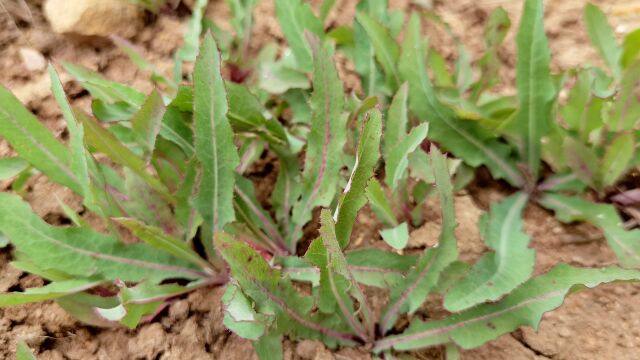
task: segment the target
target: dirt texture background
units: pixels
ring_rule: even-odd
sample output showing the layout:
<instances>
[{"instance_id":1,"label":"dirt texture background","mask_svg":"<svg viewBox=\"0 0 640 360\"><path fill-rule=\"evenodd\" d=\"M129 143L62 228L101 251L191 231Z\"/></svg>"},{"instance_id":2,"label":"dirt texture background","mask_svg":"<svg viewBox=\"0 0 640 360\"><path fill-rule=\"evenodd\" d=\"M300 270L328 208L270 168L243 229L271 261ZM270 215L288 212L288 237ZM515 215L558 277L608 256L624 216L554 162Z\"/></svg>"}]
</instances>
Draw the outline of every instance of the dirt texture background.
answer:
<instances>
[{"instance_id":1,"label":"dirt texture background","mask_svg":"<svg viewBox=\"0 0 640 360\"><path fill-rule=\"evenodd\" d=\"M79 324L53 302L0 309L0 359L13 358L16 341L22 339L43 359L256 359L250 343L228 332L223 326L220 299L224 290L218 287L200 290L172 302L153 322L141 325L137 330L93 328ZM640 284L612 284L572 294L561 308L545 315L538 332L526 327L474 350L462 352L465 359L640 359ZM61 115L50 93L48 77L36 58L29 56L29 49L58 65L62 62L77 63L101 72L110 79L130 84L147 93L153 88L147 75L140 71L106 39L86 39L59 35L52 32L42 14L41 0L0 0L0 83L12 90L56 135L66 141L67 135ZM525 227L537 252L536 274L543 273L559 262L589 267L612 264L616 259L601 237L593 236L594 228L562 225L548 212L536 206L528 206L525 216ZM433 0L432 9L451 25L476 59L483 52L483 24L494 7L503 6L510 13L513 27L498 60L504 64L501 75L506 84L505 91L513 91L515 56L514 34L518 23L521 1L497 0ZM548 0L546 6L546 27L552 49L554 69L559 70L589 63L600 64L599 58L588 42L582 19L583 0ZM508 190L493 182L476 180L470 188L455 197L460 224L457 230L463 260L477 259L485 250L477 228L478 218L491 201L505 196ZM158 68L171 73L171 54L180 46L187 16L179 11L146 16L144 28L130 38ZM81 211L81 201L69 191L50 183L42 176L29 181L27 199L38 214L51 223L60 223L65 219L56 198ZM285 343L285 359L370 359L368 352L355 349L329 350L317 342ZM273 0L262 0L255 10L255 24L249 53L254 55L263 43L283 40L275 18ZM596 0L620 35L640 25L640 0ZM9 265L11 250L0 250L0 292L21 290L43 284L42 280L14 269ZM412 233L410 247L419 248L436 243L440 221L436 203L429 203L426 224ZM366 209L360 214L353 238L356 244L372 243L384 247L377 234L378 225ZM328 26L352 23L357 0L338 0L327 22ZM90 97L67 77L62 77L66 89L74 105L90 110ZM223 0L212 0L206 15L228 30L229 11ZM455 50L448 37L426 25L430 40L452 61ZM352 90L359 86L349 64L341 63L341 75ZM412 353L418 359L443 359L442 348ZM391 7L404 10L415 8L409 0L390 0ZM436 317L443 314L435 299L428 302L430 316ZM11 148L0 139L0 156L13 155ZM0 190L4 191L9 184L0 181Z\"/></svg>"}]
</instances>

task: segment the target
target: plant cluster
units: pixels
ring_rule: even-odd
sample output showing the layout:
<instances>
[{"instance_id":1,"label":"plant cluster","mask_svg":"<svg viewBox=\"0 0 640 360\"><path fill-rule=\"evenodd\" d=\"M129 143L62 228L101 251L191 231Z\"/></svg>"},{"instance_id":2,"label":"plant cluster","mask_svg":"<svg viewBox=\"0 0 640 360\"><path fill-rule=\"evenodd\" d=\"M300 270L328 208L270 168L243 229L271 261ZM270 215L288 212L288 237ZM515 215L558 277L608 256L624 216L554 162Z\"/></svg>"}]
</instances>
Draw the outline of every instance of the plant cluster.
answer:
<instances>
[{"instance_id":1,"label":"plant cluster","mask_svg":"<svg viewBox=\"0 0 640 360\"><path fill-rule=\"evenodd\" d=\"M293 339L319 339L329 346L364 346L385 359L402 352L443 344L450 358L457 358L458 348L471 349L526 324L536 328L543 314L559 306L570 291L607 282L640 279L640 230L622 227L623 218L612 204L587 200L586 193L605 200L620 179L640 165L640 103L635 94L640 65L640 30L632 33L619 46L602 12L591 4L584 9L589 35L609 68L586 67L552 75L541 0L526 0L517 39L517 96L494 93L499 80L496 56L511 24L505 11L497 8L486 25L486 52L475 65L457 38L458 56L452 72L441 54L426 43L421 31L424 17L449 31L447 25L431 14L394 12L388 11L386 1L361 0L353 25L325 30L324 21L335 1L325 0L317 14L303 0L276 0L276 15L289 46L279 55L276 44L266 44L256 59L246 60L255 1L230 0L235 37L202 17L206 1L196 1L184 44L176 54L174 79L162 74L126 41L114 40L139 68L149 71L158 88L148 95L71 63L63 66L93 97L92 115L70 105L54 67L49 67L53 93L66 122L70 141L62 144L5 87L0 87L0 134L19 156L0 159L0 176L14 179L11 193L0 194L0 235L16 249L12 266L48 280L44 287L0 295L0 307L52 299L80 321L97 326L125 325L132 328L156 315L170 299L202 287L224 285L224 325L233 332L254 342L257 354L263 359L276 359L284 336ZM601 228L623 267L589 269L560 264L544 275L532 277L536 256L523 229L523 209L532 201L555 212L562 222L587 221ZM473 264L458 260L454 193L467 185L480 165L510 185L515 192L496 204L481 218L480 231L489 251ZM85 211L94 215L105 225L97 231L64 203L59 204L73 224L65 227L48 225L21 199L27 180L38 172L82 197ZM443 223L437 246L404 254L411 228L421 225L426 200L437 197ZM380 233L389 250L349 246L359 210L368 204L384 228ZM354 63L363 91L347 95L333 61L336 51ZM257 191L255 170L266 157L276 165L277 175L273 189ZM429 295L439 295L449 316L425 320L420 315ZM379 316L370 305L369 288L380 288L390 295ZM182 63L196 61L191 79L182 80Z\"/></svg>"}]
</instances>

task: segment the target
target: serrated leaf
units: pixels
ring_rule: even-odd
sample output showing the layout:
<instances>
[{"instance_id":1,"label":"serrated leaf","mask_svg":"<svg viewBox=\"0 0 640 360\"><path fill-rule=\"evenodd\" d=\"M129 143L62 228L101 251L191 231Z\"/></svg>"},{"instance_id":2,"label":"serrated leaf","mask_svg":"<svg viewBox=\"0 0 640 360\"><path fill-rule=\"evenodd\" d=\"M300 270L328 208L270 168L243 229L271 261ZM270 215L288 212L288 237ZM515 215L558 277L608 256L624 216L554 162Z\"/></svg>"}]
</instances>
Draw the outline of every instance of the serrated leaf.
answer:
<instances>
[{"instance_id":1,"label":"serrated leaf","mask_svg":"<svg viewBox=\"0 0 640 360\"><path fill-rule=\"evenodd\" d=\"M538 201L541 205L555 212L555 216L562 222L586 221L602 229L609 245L616 255L621 264L626 267L640 267L640 230L636 229L627 231L622 226L623 221L617 213L615 207L609 204L598 204L576 197L547 193Z\"/></svg>"},{"instance_id":2,"label":"serrated leaf","mask_svg":"<svg viewBox=\"0 0 640 360\"><path fill-rule=\"evenodd\" d=\"M471 349L525 325L537 328L543 314L560 306L567 294L580 285L592 288L600 284L621 280L640 280L640 272L612 267L600 269L575 268L561 263L546 274L528 281L505 298L496 303L483 304L451 316L443 320L425 322L416 320L402 334L385 338L375 344L373 351L378 352L392 348L398 351L405 351L453 342L464 349Z\"/></svg>"},{"instance_id":3,"label":"serrated leaf","mask_svg":"<svg viewBox=\"0 0 640 360\"><path fill-rule=\"evenodd\" d=\"M332 293L335 300L344 318L356 334L364 341L373 338L374 334L374 322L372 313L367 302L364 294L349 269L347 261L337 240L335 230L335 225L328 209L323 209L320 216L321 225L320 232L326 258L326 281L329 285L329 288L325 288L324 292ZM359 304L359 311L363 317L362 323L358 320L354 312L352 303L349 294L355 298ZM324 280L321 275L321 287Z\"/></svg>"},{"instance_id":4,"label":"serrated leaf","mask_svg":"<svg viewBox=\"0 0 640 360\"><path fill-rule=\"evenodd\" d=\"M406 30L400 58L399 67L401 78L409 83L410 89L410 107L415 114L421 118L429 121L431 130L429 138L434 140L443 145L446 149L472 166L487 165L495 178L506 178L512 185L521 186L525 183L513 162L508 158L510 148L494 139L492 135L481 129L478 124L468 121L458 121L453 111L441 104L435 94L424 64L424 48L420 31L420 21L417 15L413 14Z\"/></svg>"},{"instance_id":5,"label":"serrated leaf","mask_svg":"<svg viewBox=\"0 0 640 360\"><path fill-rule=\"evenodd\" d=\"M133 131L139 144L142 148L145 154L145 158L148 162L155 148L156 140L161 128L165 111L165 108L161 94L154 90L150 94L142 105L140 109L131 119L131 123Z\"/></svg>"},{"instance_id":6,"label":"serrated leaf","mask_svg":"<svg viewBox=\"0 0 640 360\"><path fill-rule=\"evenodd\" d=\"M138 281L144 279L155 282L170 278L179 278L196 279L205 276L200 272L194 269L184 262L153 250L145 244L132 244L126 246L112 236L99 233L87 228L59 228L48 225L35 214L27 204L15 195L0 194L0 230L16 248L19 259L26 259L45 269L58 269L68 274L82 277L97 276L106 279L120 279L124 281Z\"/></svg>"},{"instance_id":7,"label":"serrated leaf","mask_svg":"<svg viewBox=\"0 0 640 360\"><path fill-rule=\"evenodd\" d=\"M55 299L61 297L80 292L90 289L101 284L104 281L93 279L73 279L61 281L53 282L42 287L36 288L29 288L22 292L12 292L0 294L0 308L1 308L23 304Z\"/></svg>"},{"instance_id":8,"label":"serrated leaf","mask_svg":"<svg viewBox=\"0 0 640 360\"><path fill-rule=\"evenodd\" d=\"M365 120L358 144L355 163L349 180L339 200L334 217L336 220L336 235L341 248L346 248L349 243L352 228L357 216L358 211L365 205L367 201L365 193L368 181L374 174L374 169L380 157L380 139L382 135L382 114L377 110L371 110L368 114L368 118Z\"/></svg>"},{"instance_id":9,"label":"serrated leaf","mask_svg":"<svg viewBox=\"0 0 640 360\"><path fill-rule=\"evenodd\" d=\"M224 318L223 322L226 327L242 338L253 340L258 340L265 332L269 324L265 315L256 313L250 300L244 295L239 287L232 283L227 286L222 299L224 310Z\"/></svg>"},{"instance_id":10,"label":"serrated leaf","mask_svg":"<svg viewBox=\"0 0 640 360\"><path fill-rule=\"evenodd\" d=\"M94 112L99 119L103 121L125 120L129 119L132 114L139 109L145 99L145 95L132 87L116 82L108 80L98 73L81 66L66 63L63 68L76 79L92 95ZM100 111L96 112L96 106L98 106ZM99 116L102 114L106 116Z\"/></svg>"},{"instance_id":11,"label":"serrated leaf","mask_svg":"<svg viewBox=\"0 0 640 360\"><path fill-rule=\"evenodd\" d=\"M285 149L277 147L273 149L278 157L278 162L279 166L278 175L271 198L271 203L275 208L276 218L284 231L288 231L291 223L291 209L300 195L302 186L299 180L300 167L297 154L292 153Z\"/></svg>"},{"instance_id":12,"label":"serrated leaf","mask_svg":"<svg viewBox=\"0 0 640 360\"><path fill-rule=\"evenodd\" d=\"M597 6L589 2L584 9L584 19L589 37L593 46L597 49L600 55L604 60L615 76L619 77L621 72L620 65L620 58L622 54L622 50L618 43L613 30L609 24L605 13Z\"/></svg>"},{"instance_id":13,"label":"serrated leaf","mask_svg":"<svg viewBox=\"0 0 640 360\"><path fill-rule=\"evenodd\" d=\"M580 138L585 143L589 141L589 137L593 130L603 126L603 109L606 101L598 97L593 89L596 78L596 72L588 69L578 72L575 84L570 93L565 105L560 108L560 113L571 130L577 131Z\"/></svg>"},{"instance_id":14,"label":"serrated leaf","mask_svg":"<svg viewBox=\"0 0 640 360\"><path fill-rule=\"evenodd\" d=\"M510 125L518 135L520 158L527 164L528 168L534 179L537 179L540 170L541 154L541 138L548 133L552 123L552 115L555 92L549 68L550 58L550 52L547 39L544 31L543 16L543 0L525 0L520 27L517 35L518 57L516 68L516 82L520 107Z\"/></svg>"},{"instance_id":15,"label":"serrated leaf","mask_svg":"<svg viewBox=\"0 0 640 360\"><path fill-rule=\"evenodd\" d=\"M67 187L81 195L83 190L78 177L71 167L71 155L68 149L58 141L36 117L28 111L10 91L0 85L0 134L22 158L46 175L51 180Z\"/></svg>"},{"instance_id":16,"label":"serrated leaf","mask_svg":"<svg viewBox=\"0 0 640 360\"><path fill-rule=\"evenodd\" d=\"M342 115L344 99L344 90L332 60L333 50L331 43L325 43L322 48L316 55L314 67L314 89L310 103L313 114L308 140L302 177L302 197L293 207L290 227L287 237L287 244L290 251L294 250L304 225L309 221L313 208L317 206L329 206L335 195L339 176L340 160L342 149L346 140L346 119Z\"/></svg>"},{"instance_id":17,"label":"serrated leaf","mask_svg":"<svg viewBox=\"0 0 640 360\"><path fill-rule=\"evenodd\" d=\"M302 297L287 279L283 277L280 271L271 267L254 249L225 233L217 232L215 238L216 248L229 265L233 278L238 282L244 293L252 299L258 308L268 308L275 314L276 322L276 328L286 329L288 334L302 334L309 338L331 338L349 342L355 339L353 335L337 330L325 327L313 321L309 314L313 306L313 300L309 297Z\"/></svg>"},{"instance_id":18,"label":"serrated leaf","mask_svg":"<svg viewBox=\"0 0 640 360\"><path fill-rule=\"evenodd\" d=\"M387 76L387 83L391 89L397 88L399 81L399 75L397 69L397 64L400 54L400 48L396 42L381 23L373 17L364 12L357 12L356 17L359 24L362 25L374 50L377 59Z\"/></svg>"},{"instance_id":19,"label":"serrated leaf","mask_svg":"<svg viewBox=\"0 0 640 360\"><path fill-rule=\"evenodd\" d=\"M375 60L375 51L364 28L359 22L355 21L353 25L354 33L354 52L353 59L355 67L361 78L363 91L368 96L372 96L378 93L386 93L384 82L384 75ZM356 11L367 14L373 17L380 19L384 16L387 10L387 0L364 0L357 3L356 7Z\"/></svg>"},{"instance_id":20,"label":"serrated leaf","mask_svg":"<svg viewBox=\"0 0 640 360\"><path fill-rule=\"evenodd\" d=\"M88 161L88 156L84 142L84 132L82 127L77 120L64 92L61 82L53 66L49 63L48 70L50 76L53 95L61 110L66 123L69 136L71 161L70 166L77 178L82 191L81 195L83 195L85 204L91 206L93 202L93 194L90 185L90 179Z\"/></svg>"},{"instance_id":21,"label":"serrated leaf","mask_svg":"<svg viewBox=\"0 0 640 360\"><path fill-rule=\"evenodd\" d=\"M388 252L375 248L364 248L346 252L345 256L348 263L349 269L357 282L367 286L371 286L385 289L390 288L402 280L405 274L416 262L417 256L409 255L400 255ZM285 275L296 281L310 282L314 286L319 286L320 269L297 257L290 256L288 257L276 257L276 263L282 266Z\"/></svg>"},{"instance_id":22,"label":"serrated leaf","mask_svg":"<svg viewBox=\"0 0 640 360\"><path fill-rule=\"evenodd\" d=\"M165 233L161 229L147 225L133 218L116 218L115 221L130 230L136 237L145 242L155 249L166 252L176 257L189 262L199 267L204 270L210 269L210 265L203 259L192 249L186 243L171 236Z\"/></svg>"},{"instance_id":23,"label":"serrated leaf","mask_svg":"<svg viewBox=\"0 0 640 360\"><path fill-rule=\"evenodd\" d=\"M442 271L457 258L458 252L454 231L457 226L453 203L453 191L449 172L447 168L446 158L436 147L432 147L430 154L436 185L440 198L440 206L442 214L442 229L437 246L426 250L420 257L415 266L407 275L406 279L395 287L391 292L389 304L384 311L380 326L383 333L391 329L400 314L406 312L411 314L416 311L436 285Z\"/></svg>"},{"instance_id":24,"label":"serrated leaf","mask_svg":"<svg viewBox=\"0 0 640 360\"><path fill-rule=\"evenodd\" d=\"M588 147L579 141L569 136L564 138L563 148L564 156L567 166L569 166L574 174L578 176L581 180L596 190L601 190L601 178L599 177L600 169L600 162L593 149Z\"/></svg>"},{"instance_id":25,"label":"serrated leaf","mask_svg":"<svg viewBox=\"0 0 640 360\"><path fill-rule=\"evenodd\" d=\"M638 80L640 77L640 61L637 61L632 64L623 72L622 79L619 85L613 105L610 109L608 116L609 118L607 124L610 131L618 132L635 129L640 121L640 103L637 98L638 85ZM639 30L638 42L640 47L640 32Z\"/></svg>"},{"instance_id":26,"label":"serrated leaf","mask_svg":"<svg viewBox=\"0 0 640 360\"><path fill-rule=\"evenodd\" d=\"M396 190L398 183L406 174L406 170L409 163L408 156L418 148L422 142L426 139L429 128L429 123L423 123L414 128L403 138L390 149L385 161L385 182L392 190Z\"/></svg>"},{"instance_id":27,"label":"serrated leaf","mask_svg":"<svg viewBox=\"0 0 640 360\"><path fill-rule=\"evenodd\" d=\"M145 162L125 146L109 131L101 126L96 120L77 109L74 113L76 117L82 124L85 130L85 138L88 144L107 156L116 163L127 167L167 200L172 202L173 198L166 187L155 177L147 172Z\"/></svg>"},{"instance_id":28,"label":"serrated leaf","mask_svg":"<svg viewBox=\"0 0 640 360\"><path fill-rule=\"evenodd\" d=\"M233 206L233 193L235 178L235 168L239 165L239 160L233 137L233 133L227 117L228 106L225 86L220 73L220 57L213 37L208 33L204 38L194 71L194 107L196 155L202 167L198 189L198 193L194 201L194 206L198 209L204 220L202 241L209 256L213 256L213 232L222 229L224 225L234 220L235 216Z\"/></svg>"},{"instance_id":29,"label":"serrated leaf","mask_svg":"<svg viewBox=\"0 0 640 360\"><path fill-rule=\"evenodd\" d=\"M118 296L120 303L119 307L124 311L115 320L131 329L135 329L145 316L154 315L168 298L175 297L192 291L202 285L198 281L187 286L182 286L175 284L161 284L159 285L146 281L134 286L128 287L123 284L119 283L120 289Z\"/></svg>"},{"instance_id":30,"label":"serrated leaf","mask_svg":"<svg viewBox=\"0 0 640 360\"><path fill-rule=\"evenodd\" d=\"M404 222L396 227L387 229L380 230L380 234L385 242L394 249L401 250L405 248L407 244L409 239L409 235L408 226L406 222Z\"/></svg>"},{"instance_id":31,"label":"serrated leaf","mask_svg":"<svg viewBox=\"0 0 640 360\"><path fill-rule=\"evenodd\" d=\"M29 163L22 159L18 157L4 157L0 159L0 180L6 180L18 175L20 173L29 167Z\"/></svg>"},{"instance_id":32,"label":"serrated leaf","mask_svg":"<svg viewBox=\"0 0 640 360\"><path fill-rule=\"evenodd\" d=\"M260 240L270 247L274 253L287 253L287 251L284 240L270 214L263 209L256 196L254 186L249 179L238 176L236 180L235 190L234 205L236 212L236 216L250 228L258 238L255 240Z\"/></svg>"},{"instance_id":33,"label":"serrated leaf","mask_svg":"<svg viewBox=\"0 0 640 360\"><path fill-rule=\"evenodd\" d=\"M602 185L606 187L609 186L614 185L625 172L628 171L635 151L635 141L633 133L623 133L618 135L617 135L607 147L602 162L601 172L602 174Z\"/></svg>"},{"instance_id":34,"label":"serrated leaf","mask_svg":"<svg viewBox=\"0 0 640 360\"><path fill-rule=\"evenodd\" d=\"M276 0L275 4L276 14L281 29L295 57L298 67L302 70L307 72L313 70L313 58L312 49L304 34L308 32L322 39L324 33L322 23L314 14L309 4L300 0Z\"/></svg>"},{"instance_id":35,"label":"serrated leaf","mask_svg":"<svg viewBox=\"0 0 640 360\"><path fill-rule=\"evenodd\" d=\"M449 290L444 300L444 307L451 312L455 312L467 309L480 303L497 300L503 295L508 293L530 278L535 264L535 251L529 248L530 237L523 232L522 212L528 201L528 196L524 193L517 193L496 204L492 204L490 213L487 219L487 228L485 242L493 251L480 258L465 278L460 281Z\"/></svg>"},{"instance_id":36,"label":"serrated leaf","mask_svg":"<svg viewBox=\"0 0 640 360\"><path fill-rule=\"evenodd\" d=\"M246 87L242 85L229 82L225 82L226 86L229 104L228 117L230 123L234 130L238 132L251 132L257 134L269 143L275 146L286 146L288 143L285 131L281 124L276 120L268 120L263 116L264 108L254 94Z\"/></svg>"}]
</instances>

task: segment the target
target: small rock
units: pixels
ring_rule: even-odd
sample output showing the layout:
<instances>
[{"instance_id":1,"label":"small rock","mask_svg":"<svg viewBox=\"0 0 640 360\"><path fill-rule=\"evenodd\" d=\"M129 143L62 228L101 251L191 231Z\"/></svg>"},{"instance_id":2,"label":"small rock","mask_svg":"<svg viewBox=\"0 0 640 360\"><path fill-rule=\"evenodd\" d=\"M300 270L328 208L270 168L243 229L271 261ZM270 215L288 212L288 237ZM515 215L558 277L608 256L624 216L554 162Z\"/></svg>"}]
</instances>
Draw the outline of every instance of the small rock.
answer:
<instances>
[{"instance_id":1,"label":"small rock","mask_svg":"<svg viewBox=\"0 0 640 360\"><path fill-rule=\"evenodd\" d=\"M296 347L296 354L301 358L307 360L313 359L315 355L319 350L323 348L323 346L320 342L311 340L304 340L300 341Z\"/></svg>"},{"instance_id":2,"label":"small rock","mask_svg":"<svg viewBox=\"0 0 640 360\"><path fill-rule=\"evenodd\" d=\"M108 37L113 34L125 37L133 37L143 25L142 20L143 9L126 0L47 0L44 5L44 13L53 30L58 33Z\"/></svg>"},{"instance_id":3,"label":"small rock","mask_svg":"<svg viewBox=\"0 0 640 360\"><path fill-rule=\"evenodd\" d=\"M20 56L27 70L32 71L40 71L45 69L46 65L46 60L42 54L36 50L31 48L23 47L19 49Z\"/></svg>"},{"instance_id":4,"label":"small rock","mask_svg":"<svg viewBox=\"0 0 640 360\"><path fill-rule=\"evenodd\" d=\"M559 336L565 338L567 338L571 336L571 331L569 329L565 328L561 328L558 333Z\"/></svg>"},{"instance_id":5,"label":"small rock","mask_svg":"<svg viewBox=\"0 0 640 360\"><path fill-rule=\"evenodd\" d=\"M188 301L184 300L179 300L172 304L171 305L169 309L169 316L175 321L179 321L184 319L188 316L189 312L189 305Z\"/></svg>"}]
</instances>

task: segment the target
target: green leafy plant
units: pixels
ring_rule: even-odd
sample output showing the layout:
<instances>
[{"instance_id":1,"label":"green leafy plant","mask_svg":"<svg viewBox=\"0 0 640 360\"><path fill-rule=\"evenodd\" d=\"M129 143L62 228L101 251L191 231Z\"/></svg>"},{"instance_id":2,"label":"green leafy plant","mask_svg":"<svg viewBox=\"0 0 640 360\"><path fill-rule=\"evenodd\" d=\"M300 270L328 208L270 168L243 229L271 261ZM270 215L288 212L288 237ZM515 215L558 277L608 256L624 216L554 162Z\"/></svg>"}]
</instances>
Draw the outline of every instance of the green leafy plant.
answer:
<instances>
[{"instance_id":1,"label":"green leafy plant","mask_svg":"<svg viewBox=\"0 0 640 360\"><path fill-rule=\"evenodd\" d=\"M0 235L16 250L12 266L45 278L46 286L0 295L0 307L52 299L82 322L97 326L136 325L153 319L169 299L203 287L224 285L224 325L239 336L253 341L258 355L265 359L282 358L282 339L320 339L329 346L364 346L385 358L395 353L444 344L450 357L526 325L536 328L543 314L558 307L571 291L608 282L640 279L640 271L616 267L589 269L560 264L544 275L532 277L536 256L523 229L522 212L531 199L555 211L560 221L589 221L602 228L624 267L638 266L638 231L620 228L620 216L613 206L567 195L563 191L583 192L585 184L602 193L636 163L634 123L620 118L620 102L637 106L628 92L635 47L632 37L615 56L607 34L599 29L606 22L595 7L587 7L589 31L611 69L611 75L596 69L579 70L567 104L556 103L563 78L550 75L549 54L543 29L541 0L526 0L518 40L518 96L500 97L489 92L497 82L495 55L510 23L504 10L496 10L487 24L487 53L479 61L481 77L476 80L462 44L454 75L449 74L441 56L423 41L420 16L412 13L405 28L403 12L387 12L386 1L360 1L354 26L324 31L323 23L334 2L324 1L318 17L306 1L276 1L276 13L289 46L278 59L274 46L266 45L255 62L242 63L258 76L223 79L221 67L238 61L247 45L254 1L230 1L235 35L230 41L217 27L201 18L207 1L198 1L182 47L177 52L173 79L157 70L130 44L114 39L135 64L150 73L158 88L147 94L70 63L63 67L93 96L92 115L70 106L54 66L49 67L53 93L68 127L69 142L58 141L5 87L0 87L0 134L19 156L0 160L0 179L13 178L14 194L0 193ZM492 206L480 221L480 231L489 251L472 264L459 260L454 193L471 181L473 167L483 166L519 190ZM37 216L22 198L25 180L38 173L78 194L94 225L62 203L71 226L52 226ZM404 254L411 227L420 225L426 198L437 197L443 223L437 246ZM380 235L389 247L357 247L350 242L359 211L368 204L384 227ZM548 157L559 135L575 143L561 146L564 154L594 153L600 177L586 177L575 161L555 162ZM337 49L352 60L363 84L362 95L347 96L333 59ZM277 177L271 189L259 189L254 170L264 156L277 166ZM418 315L430 295L440 295L448 315L424 322ZM389 292L389 301L379 314L372 308L369 287ZM196 61L191 81L183 81L181 68L184 61ZM404 31L402 43L394 41ZM611 156L616 151L629 156Z\"/></svg>"},{"instance_id":2,"label":"green leafy plant","mask_svg":"<svg viewBox=\"0 0 640 360\"><path fill-rule=\"evenodd\" d=\"M566 74L552 75L550 71L550 54L544 29L542 1L525 1L522 19L517 38L517 96L501 96L491 91L498 84L496 55L510 25L506 12L498 7L490 17L486 31L487 51L478 64L479 78L473 79L468 56L460 44L454 75L449 72L437 50L427 49L418 35L421 23L416 15L411 18L403 44L397 45L391 36L393 28L362 13L357 19L370 29L367 33L372 44L385 44L373 47L379 70L389 78L397 78L393 86L407 80L409 87L409 109L413 116L428 121L430 127L427 139L437 143L470 166L486 166L495 179L502 179L529 194L531 199L552 210L564 221L588 221L602 229L610 245L624 265L634 267L640 266L639 230L624 231L620 226L621 220L614 207L604 203L595 204L580 197L566 198L568 192L574 196L590 188L602 199L623 176L639 166L637 146L639 137L636 109L640 104L635 96L638 65L636 32L629 33L620 47L604 15L595 5L588 4L585 9L587 28L593 44L609 67L609 72L595 67L572 70ZM570 211L550 199L560 199L581 204ZM559 95L568 79L573 80L566 101L559 101ZM414 161L409 165L415 174L420 174L420 162ZM432 16L432 21L450 30L441 20ZM433 75L433 81L429 76L427 64ZM554 172L550 175L546 165Z\"/></svg>"}]
</instances>

